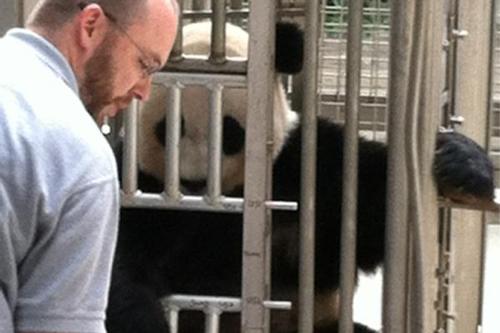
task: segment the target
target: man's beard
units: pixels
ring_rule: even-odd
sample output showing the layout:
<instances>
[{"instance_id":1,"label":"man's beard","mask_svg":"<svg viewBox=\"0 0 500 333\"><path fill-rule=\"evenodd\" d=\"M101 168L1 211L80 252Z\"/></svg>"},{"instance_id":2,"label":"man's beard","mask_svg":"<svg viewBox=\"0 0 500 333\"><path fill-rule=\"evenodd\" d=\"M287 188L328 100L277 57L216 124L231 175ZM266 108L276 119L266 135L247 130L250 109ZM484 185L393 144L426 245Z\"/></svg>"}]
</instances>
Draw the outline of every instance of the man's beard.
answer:
<instances>
[{"instance_id":1,"label":"man's beard","mask_svg":"<svg viewBox=\"0 0 500 333\"><path fill-rule=\"evenodd\" d=\"M101 44L96 48L94 55L90 58L85 66L83 81L80 87L80 93L83 103L88 111L96 118L99 113L103 108L111 103L113 98L113 85L116 72L113 60L112 52L115 43L113 34L108 33Z\"/></svg>"}]
</instances>

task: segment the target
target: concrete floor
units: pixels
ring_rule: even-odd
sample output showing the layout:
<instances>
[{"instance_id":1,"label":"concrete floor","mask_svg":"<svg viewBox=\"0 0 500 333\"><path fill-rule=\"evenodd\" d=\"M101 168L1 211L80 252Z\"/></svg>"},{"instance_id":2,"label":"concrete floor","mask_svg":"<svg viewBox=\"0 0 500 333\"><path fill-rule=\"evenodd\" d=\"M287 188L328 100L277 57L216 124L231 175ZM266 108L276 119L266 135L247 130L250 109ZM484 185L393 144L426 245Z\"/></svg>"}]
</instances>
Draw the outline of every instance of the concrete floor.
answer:
<instances>
[{"instance_id":1,"label":"concrete floor","mask_svg":"<svg viewBox=\"0 0 500 333\"><path fill-rule=\"evenodd\" d=\"M483 300L483 322L482 333L496 333L500 332L500 322L498 309L500 308L500 224L493 224L488 226L487 250L485 268L485 276ZM382 274L380 270L372 276L362 275L360 278L359 285L354 300L354 320L363 323L371 328L379 330L381 327L381 317L382 307L381 303L382 293ZM369 303L369 309L366 308Z\"/></svg>"}]
</instances>

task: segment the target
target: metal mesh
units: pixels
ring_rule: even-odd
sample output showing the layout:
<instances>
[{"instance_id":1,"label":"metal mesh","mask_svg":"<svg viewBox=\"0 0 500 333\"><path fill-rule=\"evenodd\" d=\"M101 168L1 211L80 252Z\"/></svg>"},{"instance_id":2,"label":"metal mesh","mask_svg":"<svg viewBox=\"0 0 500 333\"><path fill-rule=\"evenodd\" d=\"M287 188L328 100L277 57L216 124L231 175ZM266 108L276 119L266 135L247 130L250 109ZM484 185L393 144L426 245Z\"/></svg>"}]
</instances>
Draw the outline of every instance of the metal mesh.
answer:
<instances>
[{"instance_id":1,"label":"metal mesh","mask_svg":"<svg viewBox=\"0 0 500 333\"><path fill-rule=\"evenodd\" d=\"M387 0L370 0L365 2L363 13L363 37L361 87L361 101L360 128L372 139L383 140L386 120L386 105L388 78L389 34L390 8ZM323 8L323 28L321 36L320 48L321 68L320 73L321 115L329 117L339 122L344 121L344 111L346 68L347 12L348 0L328 0Z\"/></svg>"}]
</instances>

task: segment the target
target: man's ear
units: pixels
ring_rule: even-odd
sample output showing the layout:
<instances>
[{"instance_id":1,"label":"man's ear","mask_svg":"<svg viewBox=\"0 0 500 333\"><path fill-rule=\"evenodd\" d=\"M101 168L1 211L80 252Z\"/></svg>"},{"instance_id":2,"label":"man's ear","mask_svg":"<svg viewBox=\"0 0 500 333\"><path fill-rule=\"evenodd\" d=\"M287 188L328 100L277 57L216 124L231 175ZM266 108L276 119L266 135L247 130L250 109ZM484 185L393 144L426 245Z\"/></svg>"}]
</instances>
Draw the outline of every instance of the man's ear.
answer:
<instances>
[{"instance_id":1,"label":"man's ear","mask_svg":"<svg viewBox=\"0 0 500 333\"><path fill-rule=\"evenodd\" d=\"M93 51L103 40L109 26L105 15L101 7L97 4L89 4L81 10L78 16L78 27L79 43L82 48Z\"/></svg>"}]
</instances>

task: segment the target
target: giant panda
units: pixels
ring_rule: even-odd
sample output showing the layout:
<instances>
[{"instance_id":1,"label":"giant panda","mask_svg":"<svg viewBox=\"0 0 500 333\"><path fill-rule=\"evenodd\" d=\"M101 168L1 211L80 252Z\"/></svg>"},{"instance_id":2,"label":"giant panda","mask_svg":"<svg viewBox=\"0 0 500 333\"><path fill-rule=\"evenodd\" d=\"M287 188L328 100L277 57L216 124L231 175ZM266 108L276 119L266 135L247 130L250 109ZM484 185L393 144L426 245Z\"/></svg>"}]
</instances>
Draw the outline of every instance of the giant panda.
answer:
<instances>
[{"instance_id":1,"label":"giant panda","mask_svg":"<svg viewBox=\"0 0 500 333\"><path fill-rule=\"evenodd\" d=\"M168 294L184 294L240 297L241 290L242 215L211 212L122 208L116 259L113 272L106 324L109 333L166 333L168 328L159 299ZM315 299L315 332L337 332L337 310L339 278L343 139L343 126L318 118L316 218ZM384 144L360 139L359 154L359 175L357 265L360 270L371 273L382 263L384 255L384 238L387 149ZM455 133L439 133L434 164L437 187L445 193L462 193L485 199L493 197L493 168L484 151L470 139ZM300 210L301 127L300 116L289 108L283 86L277 75L274 88L273 200L298 201ZM207 176L208 93L200 87L186 87L182 94L182 117L180 147L180 179L184 194L203 194ZM140 110L139 161L139 186L143 191L159 193L163 190L165 134L165 92L156 87L149 102ZM273 211L272 252L272 299L297 301L298 273L298 231L299 211ZM246 94L244 89L223 91L223 159L222 188L225 195L240 196L243 190ZM210 22L200 22L184 26L184 46L187 53L208 54ZM241 28L227 24L227 56L247 56L248 34ZM271 316L271 331L281 333L297 332L296 305L291 311L273 312ZM284 34L277 33L277 54L287 54L291 48L288 42L301 48L300 38L289 25L282 25ZM201 332L203 323L201 314L181 312L179 332ZM225 313L222 317L221 332L239 332L239 316ZM296 61L277 56L279 70L292 72L298 69ZM355 333L370 333L374 331L360 324L355 324ZM118 161L122 158L117 148Z\"/></svg>"}]
</instances>

